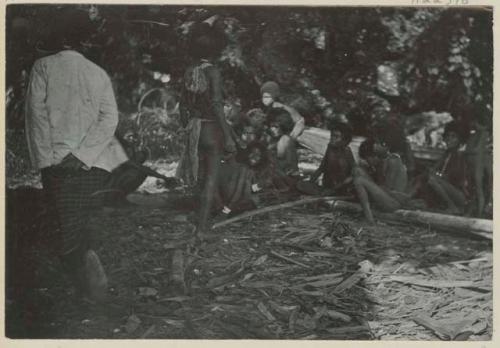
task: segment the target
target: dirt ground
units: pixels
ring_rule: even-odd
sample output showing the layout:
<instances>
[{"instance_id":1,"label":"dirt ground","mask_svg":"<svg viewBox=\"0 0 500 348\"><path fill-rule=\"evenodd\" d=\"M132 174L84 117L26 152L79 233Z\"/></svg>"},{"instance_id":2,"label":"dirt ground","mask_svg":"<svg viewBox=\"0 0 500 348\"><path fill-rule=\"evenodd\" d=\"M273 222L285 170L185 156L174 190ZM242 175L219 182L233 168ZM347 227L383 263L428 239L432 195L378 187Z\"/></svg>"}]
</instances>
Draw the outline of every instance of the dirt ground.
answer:
<instances>
[{"instance_id":1,"label":"dirt ground","mask_svg":"<svg viewBox=\"0 0 500 348\"><path fill-rule=\"evenodd\" d=\"M103 208L91 218L96 248L107 271L111 285L108 303L97 306L76 301L58 262L47 247L51 237L42 233L34 239L13 238L12 234L25 234L36 229L31 219L8 219L8 243L15 243L15 255L8 254L6 329L8 337L25 338L165 338L217 339L242 338L275 339L390 339L423 340L453 339L486 340L492 337L492 242L474 236L440 232L403 223L382 223L368 225L358 216L334 212L323 202L256 216L216 229L217 239L195 252L180 245L192 227L185 212L129 205ZM174 249L184 252L185 291L171 281L171 262Z\"/></svg>"}]
</instances>

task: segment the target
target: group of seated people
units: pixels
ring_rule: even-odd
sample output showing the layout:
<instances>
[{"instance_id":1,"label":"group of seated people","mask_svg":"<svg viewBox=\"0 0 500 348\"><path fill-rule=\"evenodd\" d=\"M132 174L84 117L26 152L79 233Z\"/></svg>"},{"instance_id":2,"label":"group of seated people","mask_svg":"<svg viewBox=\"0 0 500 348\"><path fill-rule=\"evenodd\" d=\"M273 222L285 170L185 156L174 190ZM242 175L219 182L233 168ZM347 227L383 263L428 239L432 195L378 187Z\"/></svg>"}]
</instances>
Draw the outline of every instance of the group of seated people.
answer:
<instances>
[{"instance_id":1,"label":"group of seated people","mask_svg":"<svg viewBox=\"0 0 500 348\"><path fill-rule=\"evenodd\" d=\"M257 207L257 192L272 190L280 192L291 191L304 194L334 196L356 201L361 204L365 218L370 222L374 222L373 207L380 211L389 212L399 209L431 209L450 214L484 217L486 208L491 201L492 185L491 162L491 151L485 151L487 134L486 129L476 122L475 127L466 127L458 121L447 123L443 136L447 147L441 159L434 164L416 170L414 158L401 128L389 119L382 125L372 127L373 131L359 147L357 156L353 155L350 145L352 138L352 128L344 121L333 121L328 124L330 138L326 151L318 168L308 178L299 173L298 138L304 130L304 119L295 109L279 101L279 86L274 82L266 82L261 89L263 108L252 109L236 120L229 120L237 146L237 154L224 159L217 178L218 185L212 214L223 218ZM165 180L171 186L175 186L175 180L156 175L141 165L145 158L140 152L130 158L139 157L139 166L132 161L120 169L124 172L135 172L134 191L149 174ZM114 175L115 184L120 184L120 176Z\"/></svg>"},{"instance_id":2,"label":"group of seated people","mask_svg":"<svg viewBox=\"0 0 500 348\"><path fill-rule=\"evenodd\" d=\"M298 172L297 138L304 128L303 119L295 110L276 101L279 88L273 81L262 86L263 103L267 108L250 110L234 128L240 143L240 151L238 156L224 163L220 183L221 196L216 206L225 214L253 207L251 197L254 192L268 188L297 191L304 194L336 196L344 199L357 201L361 204L365 218L370 222L374 222L372 207L384 212L390 212L400 209L420 209L437 211L448 214L481 217L487 216L492 204L492 152L486 149L489 133L478 121L471 126L459 121L452 121L446 125L443 136L446 148L441 158L434 163L417 166L403 130L394 120L389 119L373 127L373 131L359 147L357 156L354 156L351 148L352 132L348 123L337 121L329 122L330 139L327 149L317 170L307 178ZM272 100L266 103L268 96Z\"/></svg>"}]
</instances>

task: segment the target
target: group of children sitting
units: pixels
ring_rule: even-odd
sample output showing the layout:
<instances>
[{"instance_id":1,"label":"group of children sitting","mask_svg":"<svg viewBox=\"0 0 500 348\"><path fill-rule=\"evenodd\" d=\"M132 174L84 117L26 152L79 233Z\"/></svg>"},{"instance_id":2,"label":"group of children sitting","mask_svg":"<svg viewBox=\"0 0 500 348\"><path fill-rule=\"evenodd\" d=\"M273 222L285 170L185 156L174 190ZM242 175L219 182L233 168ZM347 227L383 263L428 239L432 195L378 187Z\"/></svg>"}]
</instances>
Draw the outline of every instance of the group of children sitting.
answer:
<instances>
[{"instance_id":1,"label":"group of children sitting","mask_svg":"<svg viewBox=\"0 0 500 348\"><path fill-rule=\"evenodd\" d=\"M310 195L334 196L347 200L357 201L361 204L365 218L370 222L374 222L373 207L380 211L389 212L399 209L426 209L439 210L446 213L483 217L487 207L491 208L492 181L491 162L491 151L485 150L488 136L486 129L476 122L474 127L466 127L462 123L454 121L446 125L443 137L447 147L441 159L431 166L415 169L415 161L401 127L389 119L381 125L372 127L372 134L358 147L358 154L354 155L350 146L352 135L351 127L344 121L329 122L330 140L318 169L307 178L299 174L297 147L297 139L304 130L304 119L296 110L279 101L279 86L274 82L267 82L261 88L263 108L252 109L236 120L229 120L238 149L237 154L224 159L218 175L213 214L223 218L257 207L257 192L271 190L279 192L292 191ZM133 191L149 175L160 177L171 186L175 186L174 179L156 175L143 166L132 166L123 170L132 174L132 169L141 175L134 180ZM115 175L116 184L120 184L119 176Z\"/></svg>"},{"instance_id":2,"label":"group of children sitting","mask_svg":"<svg viewBox=\"0 0 500 348\"><path fill-rule=\"evenodd\" d=\"M400 127L389 120L381 127L374 127L372 134L359 147L356 162L350 145L352 138L351 128L347 123L334 121L329 124L330 136L329 144L318 169L307 179L298 172L297 139L304 127L300 116L295 110L276 101L277 92L270 97L275 99L266 104L269 84L264 84L262 91L265 109L252 109L234 128L240 144L239 156L225 161L220 179L220 194L216 207L224 214L230 214L246 209L255 208L251 194L264 189L293 190L305 194L335 196L357 201L361 204L365 218L370 222L374 222L372 208L386 213L401 209L427 209L440 211L449 214L485 217L485 207L491 208L492 175L491 170L491 152L485 151L486 131L478 124L471 128L456 120L446 125L443 136L446 147L443 157L434 164L415 169L415 161ZM275 86L272 82L271 92Z\"/></svg>"}]
</instances>

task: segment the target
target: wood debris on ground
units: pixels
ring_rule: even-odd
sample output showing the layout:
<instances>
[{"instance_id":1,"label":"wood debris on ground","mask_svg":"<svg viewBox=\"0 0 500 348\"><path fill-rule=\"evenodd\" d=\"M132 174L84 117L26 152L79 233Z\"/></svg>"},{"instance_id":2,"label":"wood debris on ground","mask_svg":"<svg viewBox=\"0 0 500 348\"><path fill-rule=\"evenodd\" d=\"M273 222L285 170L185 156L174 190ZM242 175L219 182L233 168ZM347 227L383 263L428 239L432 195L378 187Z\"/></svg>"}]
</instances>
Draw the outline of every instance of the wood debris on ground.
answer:
<instances>
[{"instance_id":1,"label":"wood debris on ground","mask_svg":"<svg viewBox=\"0 0 500 348\"><path fill-rule=\"evenodd\" d=\"M312 203L249 217L218 228L215 232L219 238L194 253L183 246L182 241L187 240L192 227L187 219L179 219L177 212L138 207L109 210L94 217L100 244L98 251L107 269L113 291L111 304L99 309L84 309L71 305L68 298L55 303L47 315L56 318L64 312L61 322L50 319L59 330L56 337L82 337L82 319L89 318L100 323L94 326L92 334L97 338L119 338L282 339L484 340L492 337L492 274L491 241L443 233L403 223L382 223L368 225L359 216L333 212L325 203Z\"/></svg>"}]
</instances>

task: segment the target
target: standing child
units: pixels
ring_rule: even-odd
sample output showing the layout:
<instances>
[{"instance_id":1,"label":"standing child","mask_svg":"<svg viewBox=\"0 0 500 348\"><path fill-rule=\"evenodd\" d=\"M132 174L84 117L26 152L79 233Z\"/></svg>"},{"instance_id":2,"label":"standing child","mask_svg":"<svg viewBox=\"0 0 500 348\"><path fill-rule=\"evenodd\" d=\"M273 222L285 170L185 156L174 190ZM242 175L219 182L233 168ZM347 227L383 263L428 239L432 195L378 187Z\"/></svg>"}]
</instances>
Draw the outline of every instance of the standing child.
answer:
<instances>
[{"instance_id":1,"label":"standing child","mask_svg":"<svg viewBox=\"0 0 500 348\"><path fill-rule=\"evenodd\" d=\"M405 192L408 180L406 168L399 155L390 152L386 143L380 139L369 139L360 145L359 154L360 158L365 161L367 166L364 170L360 165L353 170L354 181L354 185L362 206L365 217L372 224L374 220L370 205L370 201L380 209L387 212L391 212L400 208L409 200L409 196Z\"/></svg>"},{"instance_id":2,"label":"standing child","mask_svg":"<svg viewBox=\"0 0 500 348\"><path fill-rule=\"evenodd\" d=\"M188 67L185 74L184 85L180 106L182 120L188 121L186 144L177 171L177 177L183 179L184 183L191 185L198 185L200 190L199 199L198 219L195 234L198 241L203 240L206 233L210 230L209 217L212 208L217 186L217 180L222 159L236 152L236 147L231 129L226 121L223 106L223 82L220 69L215 62L221 51L222 47L218 39L219 35L213 28L205 26L200 28L191 41L190 50L194 59L193 64Z\"/></svg>"}]
</instances>

